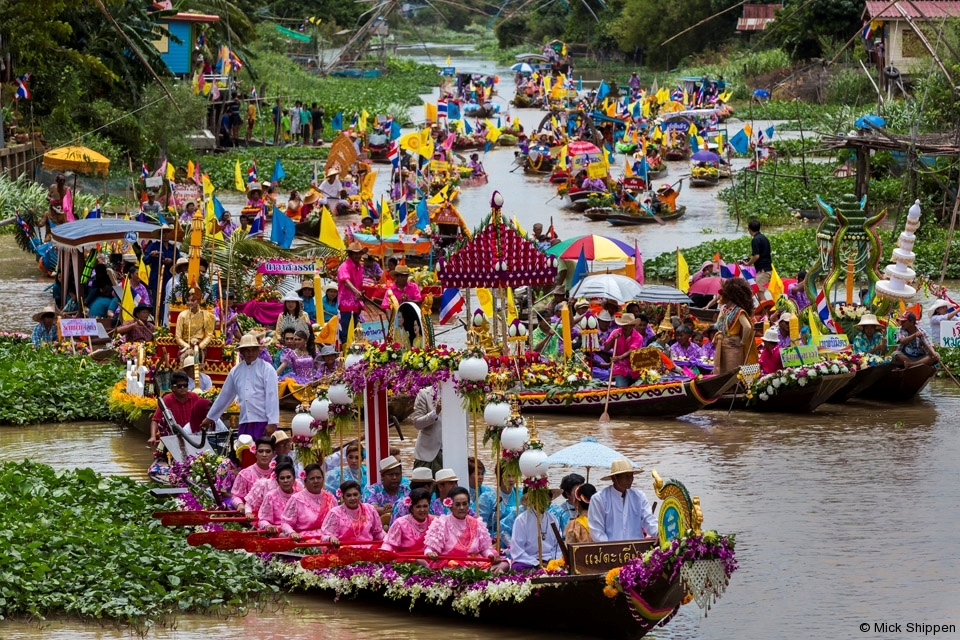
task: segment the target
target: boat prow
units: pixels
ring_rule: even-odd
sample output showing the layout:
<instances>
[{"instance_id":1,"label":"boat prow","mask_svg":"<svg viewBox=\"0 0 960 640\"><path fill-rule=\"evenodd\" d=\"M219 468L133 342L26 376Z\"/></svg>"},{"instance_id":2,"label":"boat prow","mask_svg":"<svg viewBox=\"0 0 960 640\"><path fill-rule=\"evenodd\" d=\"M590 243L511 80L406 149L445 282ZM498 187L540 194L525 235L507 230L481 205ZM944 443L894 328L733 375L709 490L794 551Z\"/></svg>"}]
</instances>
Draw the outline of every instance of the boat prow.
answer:
<instances>
[{"instance_id":1,"label":"boat prow","mask_svg":"<svg viewBox=\"0 0 960 640\"><path fill-rule=\"evenodd\" d=\"M805 386L780 390L774 395L765 400L757 398L750 404L744 394L730 395L723 398L714 407L728 408L732 402L733 408L761 412L794 413L809 413L828 401L832 396L846 386L854 377L855 373L845 373L841 374L819 376L810 380Z\"/></svg>"},{"instance_id":2,"label":"boat prow","mask_svg":"<svg viewBox=\"0 0 960 640\"><path fill-rule=\"evenodd\" d=\"M890 374L894 367L893 363L888 362L875 366L869 367L865 367L856 372L853 378L846 385L831 396L828 401L830 403L843 403L852 398L868 390L883 379Z\"/></svg>"},{"instance_id":3,"label":"boat prow","mask_svg":"<svg viewBox=\"0 0 960 640\"><path fill-rule=\"evenodd\" d=\"M924 389L936 372L936 368L929 365L921 365L905 369L893 368L886 375L871 386L857 394L857 397L890 402L907 402L911 400Z\"/></svg>"}]
</instances>

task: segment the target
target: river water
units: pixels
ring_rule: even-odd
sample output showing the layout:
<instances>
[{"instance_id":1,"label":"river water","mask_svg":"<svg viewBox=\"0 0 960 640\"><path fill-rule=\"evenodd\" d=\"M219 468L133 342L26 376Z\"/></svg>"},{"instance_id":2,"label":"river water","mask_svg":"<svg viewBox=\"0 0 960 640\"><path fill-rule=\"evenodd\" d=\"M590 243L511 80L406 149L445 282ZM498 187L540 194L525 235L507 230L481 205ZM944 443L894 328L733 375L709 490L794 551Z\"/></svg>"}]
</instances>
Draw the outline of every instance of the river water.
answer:
<instances>
[{"instance_id":1,"label":"river water","mask_svg":"<svg viewBox=\"0 0 960 640\"><path fill-rule=\"evenodd\" d=\"M651 497L650 469L682 481L701 500L706 527L737 534L740 567L722 600L702 619L695 605L685 607L669 625L651 635L659 640L892 637L860 632L859 624L881 622L959 624L960 537L956 536L958 503L960 390L947 381L935 381L912 405L894 406L858 401L842 406L827 405L808 417L708 411L676 420L633 420L602 426L594 419L537 419L548 454L589 434L645 467L635 483ZM480 639L496 633L500 637L533 640L546 637L524 631L493 631L464 620L441 622L344 602L334 603L324 595L291 595L285 608L256 610L243 617L177 616L174 626L150 631L155 638L201 640L213 636L259 639L356 638ZM34 459L62 468L89 466L100 472L142 478L151 457L143 435L106 424L83 423L0 429L0 460ZM596 230L580 216L543 204L553 190L490 158L509 157L510 150L497 150L484 161L492 174L491 187L464 191L460 207L471 224L483 217L494 184L504 192L508 216L516 215L524 226L553 217L563 236ZM6 237L0 237L0 298L23 303L0 305L0 330L26 330L48 283ZM643 252L652 254L701 242L700 226L712 228L714 235L736 235L735 225L707 190L690 213L672 227L633 230L621 236L631 243L636 236ZM3 638L127 638L129 631L69 620L56 620L42 624L6 620L0 630ZM393 433L406 467L412 463L412 441L399 442ZM567 469L554 469L550 480L555 487ZM601 473L593 469L591 480L597 482Z\"/></svg>"}]
</instances>

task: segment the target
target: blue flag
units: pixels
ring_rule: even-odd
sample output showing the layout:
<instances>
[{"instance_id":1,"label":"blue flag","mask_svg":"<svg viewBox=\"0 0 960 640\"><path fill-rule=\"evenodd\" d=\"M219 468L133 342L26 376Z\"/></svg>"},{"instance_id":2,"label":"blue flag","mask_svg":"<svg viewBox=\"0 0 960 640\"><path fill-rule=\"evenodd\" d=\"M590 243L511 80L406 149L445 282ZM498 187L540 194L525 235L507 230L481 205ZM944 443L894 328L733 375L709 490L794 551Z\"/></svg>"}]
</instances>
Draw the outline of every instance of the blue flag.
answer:
<instances>
[{"instance_id":1,"label":"blue flag","mask_svg":"<svg viewBox=\"0 0 960 640\"><path fill-rule=\"evenodd\" d=\"M287 250L292 244L296 229L296 225L292 220L275 206L273 208L273 217L270 241Z\"/></svg>"},{"instance_id":2,"label":"blue flag","mask_svg":"<svg viewBox=\"0 0 960 640\"><path fill-rule=\"evenodd\" d=\"M610 92L610 88L602 79L597 90L596 98L598 101L604 99Z\"/></svg>"},{"instance_id":3,"label":"blue flag","mask_svg":"<svg viewBox=\"0 0 960 640\"><path fill-rule=\"evenodd\" d=\"M282 167L280 158L278 157L275 162L271 178L271 182L274 186L278 185L279 181L286 177L286 175Z\"/></svg>"},{"instance_id":4,"label":"blue flag","mask_svg":"<svg viewBox=\"0 0 960 640\"><path fill-rule=\"evenodd\" d=\"M219 199L214 196L212 196L214 211L215 216L218 221L222 219L222 216L225 211L225 209Z\"/></svg>"},{"instance_id":5,"label":"blue flag","mask_svg":"<svg viewBox=\"0 0 960 640\"><path fill-rule=\"evenodd\" d=\"M633 118L642 118L642 113L639 99L633 103L632 107L631 114Z\"/></svg>"},{"instance_id":6,"label":"blue flag","mask_svg":"<svg viewBox=\"0 0 960 640\"><path fill-rule=\"evenodd\" d=\"M343 116L342 111L338 111L333 117L331 121L331 128L335 131L341 131L343 128Z\"/></svg>"},{"instance_id":7,"label":"blue flag","mask_svg":"<svg viewBox=\"0 0 960 640\"><path fill-rule=\"evenodd\" d=\"M692 153L697 153L699 150L699 145L697 141L697 136L692 134L689 138L690 145L691 147Z\"/></svg>"},{"instance_id":8,"label":"blue flag","mask_svg":"<svg viewBox=\"0 0 960 640\"><path fill-rule=\"evenodd\" d=\"M406 201L402 201L397 208L398 214L398 218L400 227L405 227L407 220L407 205Z\"/></svg>"},{"instance_id":9,"label":"blue flag","mask_svg":"<svg viewBox=\"0 0 960 640\"><path fill-rule=\"evenodd\" d=\"M634 164L634 173L642 178L646 183L648 180L649 164L644 156L640 161Z\"/></svg>"},{"instance_id":10,"label":"blue flag","mask_svg":"<svg viewBox=\"0 0 960 640\"><path fill-rule=\"evenodd\" d=\"M86 216L87 219L101 218L101 209L99 201L97 201L94 208L89 210Z\"/></svg>"},{"instance_id":11,"label":"blue flag","mask_svg":"<svg viewBox=\"0 0 960 640\"><path fill-rule=\"evenodd\" d=\"M262 235L264 228L264 214L262 208L259 213L255 217L251 224L250 231L248 235L251 236Z\"/></svg>"},{"instance_id":12,"label":"blue flag","mask_svg":"<svg viewBox=\"0 0 960 640\"><path fill-rule=\"evenodd\" d=\"M458 120L462 118L461 113L459 105L453 101L447 103L447 116L448 120Z\"/></svg>"},{"instance_id":13,"label":"blue flag","mask_svg":"<svg viewBox=\"0 0 960 640\"><path fill-rule=\"evenodd\" d=\"M775 131L775 127L776 126L772 125L771 126L764 130L765 135L767 139L772 141L772 139L774 136Z\"/></svg>"},{"instance_id":14,"label":"blue flag","mask_svg":"<svg viewBox=\"0 0 960 640\"><path fill-rule=\"evenodd\" d=\"M577 87L577 91L580 92L583 90L583 85L582 76L580 76L579 78L578 76Z\"/></svg>"},{"instance_id":15,"label":"blue flag","mask_svg":"<svg viewBox=\"0 0 960 640\"><path fill-rule=\"evenodd\" d=\"M402 134L400 125L394 120L391 124L390 135L391 140L396 140L400 138Z\"/></svg>"},{"instance_id":16,"label":"blue flag","mask_svg":"<svg viewBox=\"0 0 960 640\"><path fill-rule=\"evenodd\" d=\"M426 198L421 198L420 202L417 204L416 211L417 217L416 228L422 231L426 231L429 220L429 213Z\"/></svg>"},{"instance_id":17,"label":"blue flag","mask_svg":"<svg viewBox=\"0 0 960 640\"><path fill-rule=\"evenodd\" d=\"M738 154L744 155L748 152L750 141L743 128L728 141Z\"/></svg>"},{"instance_id":18,"label":"blue flag","mask_svg":"<svg viewBox=\"0 0 960 640\"><path fill-rule=\"evenodd\" d=\"M464 120L465 130L466 135L469 135L473 133L473 129L470 125L468 120Z\"/></svg>"},{"instance_id":19,"label":"blue flag","mask_svg":"<svg viewBox=\"0 0 960 640\"><path fill-rule=\"evenodd\" d=\"M572 279L571 288L575 289L581 280L587 276L589 272L583 246L581 249L573 274Z\"/></svg>"},{"instance_id":20,"label":"blue flag","mask_svg":"<svg viewBox=\"0 0 960 640\"><path fill-rule=\"evenodd\" d=\"M484 149L484 153L490 152L489 151L490 149L492 145L492 144L489 140L485 142Z\"/></svg>"}]
</instances>

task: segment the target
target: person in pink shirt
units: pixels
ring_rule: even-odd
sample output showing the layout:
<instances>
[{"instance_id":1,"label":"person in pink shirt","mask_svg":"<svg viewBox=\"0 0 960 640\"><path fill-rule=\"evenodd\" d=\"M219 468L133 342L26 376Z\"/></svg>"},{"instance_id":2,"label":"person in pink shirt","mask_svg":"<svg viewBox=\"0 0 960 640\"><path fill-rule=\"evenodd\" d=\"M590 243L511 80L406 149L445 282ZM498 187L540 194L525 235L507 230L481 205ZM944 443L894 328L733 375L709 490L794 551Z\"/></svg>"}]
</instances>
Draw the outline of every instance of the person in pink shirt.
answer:
<instances>
[{"instance_id":1,"label":"person in pink shirt","mask_svg":"<svg viewBox=\"0 0 960 640\"><path fill-rule=\"evenodd\" d=\"M414 554L423 554L425 549L425 541L426 533L436 517L430 513L430 490L418 488L411 491L410 495L403 499L410 513L393 522L381 546L383 550Z\"/></svg>"},{"instance_id":2,"label":"person in pink shirt","mask_svg":"<svg viewBox=\"0 0 960 640\"><path fill-rule=\"evenodd\" d=\"M270 479L274 473L271 464L274 455L273 442L270 438L263 437L256 441L256 463L245 468L239 472L231 490L232 495L238 505L238 510L244 507L245 500L256 482L261 479Z\"/></svg>"},{"instance_id":3,"label":"person in pink shirt","mask_svg":"<svg viewBox=\"0 0 960 640\"><path fill-rule=\"evenodd\" d=\"M305 475L305 490L296 493L288 500L281 517L281 531L285 535L296 541L306 538L313 538L321 536L321 528L327 515L336 505L336 498L324 489L324 473L322 465L314 463L307 466L304 471Z\"/></svg>"},{"instance_id":4,"label":"person in pink shirt","mask_svg":"<svg viewBox=\"0 0 960 640\"><path fill-rule=\"evenodd\" d=\"M350 480L341 484L339 491L343 504L335 507L329 511L324 520L321 529L321 540L337 548L342 543L353 543L374 542L382 540L384 536L383 526L378 513L372 505L360 502L361 492L359 483Z\"/></svg>"},{"instance_id":5,"label":"person in pink shirt","mask_svg":"<svg viewBox=\"0 0 960 640\"><path fill-rule=\"evenodd\" d=\"M352 319L356 327L360 325L360 313L363 309L365 296L362 291L363 277L362 257L365 251L358 242L354 241L347 248L347 258L340 266L337 273L338 287L339 337L341 343L346 343L349 326Z\"/></svg>"},{"instance_id":6,"label":"person in pink shirt","mask_svg":"<svg viewBox=\"0 0 960 640\"><path fill-rule=\"evenodd\" d=\"M303 489L295 475L295 469L292 463L287 460L278 464L275 468L277 487L268 491L265 495L257 513L256 525L258 529L271 534L281 533L282 515L289 501L298 492Z\"/></svg>"},{"instance_id":7,"label":"person in pink shirt","mask_svg":"<svg viewBox=\"0 0 960 640\"><path fill-rule=\"evenodd\" d=\"M273 472L269 477L258 479L248 493L244 499L244 508L247 518L252 521L257 521L258 510L262 508L263 501L268 493L278 488L277 473L277 469L286 464L292 465L293 461L288 455L282 455L278 453L274 459L270 464ZM295 481L295 487L294 491L299 491L303 489L303 485L299 481Z\"/></svg>"},{"instance_id":8,"label":"person in pink shirt","mask_svg":"<svg viewBox=\"0 0 960 640\"><path fill-rule=\"evenodd\" d=\"M392 272L394 280L393 284L389 285L386 290L380 307L388 310L391 306L391 292L398 305L406 302L421 302L423 298L419 286L415 283L409 281L410 269L404 265L398 265Z\"/></svg>"},{"instance_id":9,"label":"person in pink shirt","mask_svg":"<svg viewBox=\"0 0 960 640\"><path fill-rule=\"evenodd\" d=\"M779 333L777 328L771 327L763 334L763 346L758 361L763 375L774 373L782 369L782 362L780 353L781 349L779 345Z\"/></svg>"},{"instance_id":10,"label":"person in pink shirt","mask_svg":"<svg viewBox=\"0 0 960 640\"><path fill-rule=\"evenodd\" d=\"M624 313L614 321L619 327L611 332L604 345L604 351L612 353L612 360L614 383L619 388L628 387L635 383L639 377L631 367L629 359L632 351L642 348L644 340L642 335L635 330L636 321L634 315L630 313Z\"/></svg>"},{"instance_id":11,"label":"person in pink shirt","mask_svg":"<svg viewBox=\"0 0 960 640\"><path fill-rule=\"evenodd\" d=\"M468 489L458 486L447 495L452 501L450 514L438 517L431 524L425 536L425 556L432 561L429 566L435 569L445 568L452 561L448 558L476 559L483 558L489 560L494 571L501 571L506 568L506 563L501 562L499 555L492 545L492 541L485 525L478 519L468 515L470 499ZM468 563L454 561L454 564L464 565Z\"/></svg>"}]
</instances>

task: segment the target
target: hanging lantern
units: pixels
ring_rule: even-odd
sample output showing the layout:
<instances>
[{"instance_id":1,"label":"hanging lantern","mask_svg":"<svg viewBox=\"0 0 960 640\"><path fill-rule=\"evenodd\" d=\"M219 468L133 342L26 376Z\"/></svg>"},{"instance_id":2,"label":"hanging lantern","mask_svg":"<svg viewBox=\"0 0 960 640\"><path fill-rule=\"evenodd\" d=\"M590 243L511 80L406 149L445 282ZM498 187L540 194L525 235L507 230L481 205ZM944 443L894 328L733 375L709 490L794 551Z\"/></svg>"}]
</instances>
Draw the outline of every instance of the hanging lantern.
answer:
<instances>
[{"instance_id":1,"label":"hanging lantern","mask_svg":"<svg viewBox=\"0 0 960 640\"><path fill-rule=\"evenodd\" d=\"M519 460L520 469L524 476L529 478L538 477L545 475L547 471L545 467L539 466L547 459L547 455L542 449L530 448L523 452Z\"/></svg>"},{"instance_id":2,"label":"hanging lantern","mask_svg":"<svg viewBox=\"0 0 960 640\"><path fill-rule=\"evenodd\" d=\"M529 436L528 429L524 426L518 427L508 427L503 430L501 434L501 446L506 451L516 452L522 450Z\"/></svg>"},{"instance_id":3,"label":"hanging lantern","mask_svg":"<svg viewBox=\"0 0 960 640\"><path fill-rule=\"evenodd\" d=\"M340 384L330 386L328 393L328 397L331 402L342 405L351 404L353 399L352 394L346 385Z\"/></svg>"},{"instance_id":4,"label":"hanging lantern","mask_svg":"<svg viewBox=\"0 0 960 640\"><path fill-rule=\"evenodd\" d=\"M511 410L510 404L503 402L493 402L486 405L484 412L484 420L487 425L494 427L503 427L506 421L510 416Z\"/></svg>"},{"instance_id":5,"label":"hanging lantern","mask_svg":"<svg viewBox=\"0 0 960 640\"><path fill-rule=\"evenodd\" d=\"M325 421L329 419L329 411L330 401L325 399L314 399L310 406L310 414L314 420Z\"/></svg>"},{"instance_id":6,"label":"hanging lantern","mask_svg":"<svg viewBox=\"0 0 960 640\"><path fill-rule=\"evenodd\" d=\"M298 413L293 418L291 422L292 434L293 437L311 437L311 425L313 421L312 415L308 413Z\"/></svg>"},{"instance_id":7,"label":"hanging lantern","mask_svg":"<svg viewBox=\"0 0 960 640\"><path fill-rule=\"evenodd\" d=\"M481 358L472 357L466 358L460 362L458 369L458 375L463 380L478 382L486 379L488 371L488 366L485 360Z\"/></svg>"}]
</instances>

